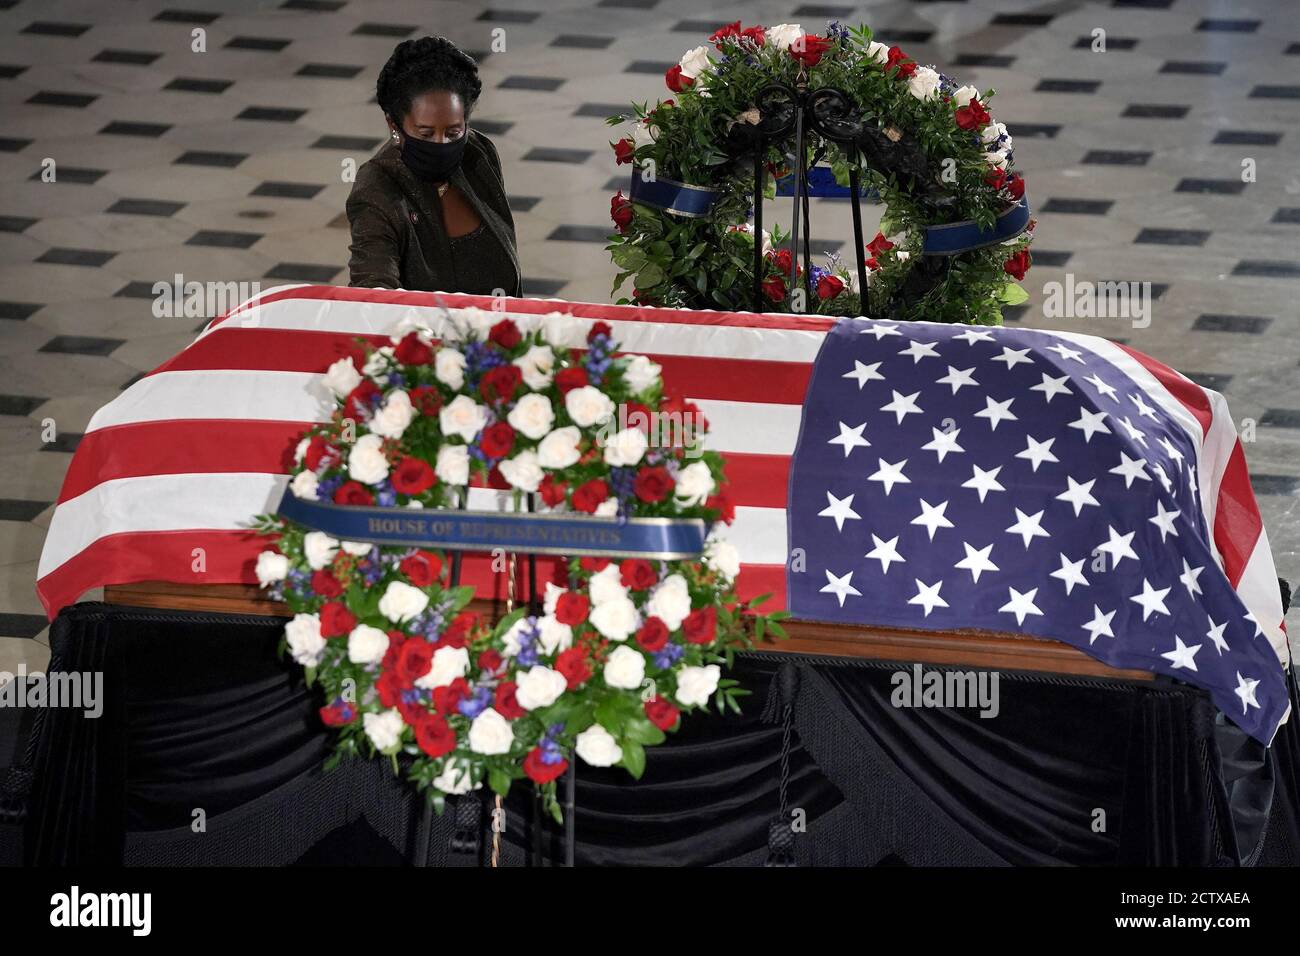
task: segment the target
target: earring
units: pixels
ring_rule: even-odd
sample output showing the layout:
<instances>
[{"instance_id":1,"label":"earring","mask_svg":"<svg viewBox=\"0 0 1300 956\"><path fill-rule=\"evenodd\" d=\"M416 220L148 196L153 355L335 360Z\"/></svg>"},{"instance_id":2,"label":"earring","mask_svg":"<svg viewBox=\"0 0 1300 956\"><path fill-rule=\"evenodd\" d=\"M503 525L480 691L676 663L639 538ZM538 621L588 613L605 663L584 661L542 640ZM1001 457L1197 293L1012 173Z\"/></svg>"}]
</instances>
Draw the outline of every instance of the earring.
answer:
<instances>
[{"instance_id":1,"label":"earring","mask_svg":"<svg viewBox=\"0 0 1300 956\"><path fill-rule=\"evenodd\" d=\"M397 132L393 131L391 134L391 137L394 143L397 143L401 140Z\"/></svg>"}]
</instances>

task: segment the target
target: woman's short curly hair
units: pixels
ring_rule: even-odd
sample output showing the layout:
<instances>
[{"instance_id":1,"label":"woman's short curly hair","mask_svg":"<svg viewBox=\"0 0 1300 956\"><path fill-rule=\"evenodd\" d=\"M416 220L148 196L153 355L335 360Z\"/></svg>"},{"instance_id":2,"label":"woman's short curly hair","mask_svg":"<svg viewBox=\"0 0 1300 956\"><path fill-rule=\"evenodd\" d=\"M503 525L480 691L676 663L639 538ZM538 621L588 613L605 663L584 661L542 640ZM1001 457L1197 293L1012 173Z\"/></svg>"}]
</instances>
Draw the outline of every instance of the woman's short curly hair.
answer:
<instances>
[{"instance_id":1,"label":"woman's short curly hair","mask_svg":"<svg viewBox=\"0 0 1300 956\"><path fill-rule=\"evenodd\" d=\"M467 118L482 89L475 60L456 46L452 41L440 36L427 36L400 42L380 72L376 88L376 99L384 113L398 123L407 115L415 98L424 93L436 90L447 90L460 95Z\"/></svg>"}]
</instances>

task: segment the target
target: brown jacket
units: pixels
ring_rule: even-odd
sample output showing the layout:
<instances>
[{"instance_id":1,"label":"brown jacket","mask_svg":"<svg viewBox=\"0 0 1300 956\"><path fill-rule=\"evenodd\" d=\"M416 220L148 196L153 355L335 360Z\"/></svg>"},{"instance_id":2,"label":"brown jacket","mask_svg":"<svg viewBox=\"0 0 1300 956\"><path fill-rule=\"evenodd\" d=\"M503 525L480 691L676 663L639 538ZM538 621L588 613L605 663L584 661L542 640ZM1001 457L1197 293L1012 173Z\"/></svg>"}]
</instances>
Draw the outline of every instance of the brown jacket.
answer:
<instances>
[{"instance_id":1,"label":"brown jacket","mask_svg":"<svg viewBox=\"0 0 1300 956\"><path fill-rule=\"evenodd\" d=\"M375 156L360 167L345 207L351 228L350 286L454 292L450 244L433 188L418 181L401 159L400 151L390 140ZM499 157L489 138L471 129L461 165L452 174L451 181L473 206L484 224L505 248L514 267L514 282L503 285L508 295L520 295L520 275L513 220L504 188Z\"/></svg>"}]
</instances>

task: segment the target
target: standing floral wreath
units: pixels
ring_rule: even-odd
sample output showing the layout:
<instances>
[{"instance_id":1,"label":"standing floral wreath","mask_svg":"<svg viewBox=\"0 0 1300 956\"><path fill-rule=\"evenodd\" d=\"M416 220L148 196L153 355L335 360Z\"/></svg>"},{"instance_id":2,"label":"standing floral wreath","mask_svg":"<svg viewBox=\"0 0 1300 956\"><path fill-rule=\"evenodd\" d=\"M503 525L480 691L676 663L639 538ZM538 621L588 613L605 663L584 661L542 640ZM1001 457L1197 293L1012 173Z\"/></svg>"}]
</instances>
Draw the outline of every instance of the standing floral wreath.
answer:
<instances>
[{"instance_id":1,"label":"standing floral wreath","mask_svg":"<svg viewBox=\"0 0 1300 956\"><path fill-rule=\"evenodd\" d=\"M287 651L326 695L320 718L340 733L331 762L354 755L410 755L409 777L443 810L445 796L488 786L500 795L525 776L540 786L552 815L560 816L554 786L574 752L591 766L623 766L636 778L644 771L645 750L678 726L680 714L708 706L736 709L744 690L721 674L735 652L766 632L781 636L784 613L757 614L760 597L741 606L734 591L740 563L734 546L712 534L695 560L583 557L568 561L566 588L548 582L540 614L523 607L492 625L467 610L474 588L452 585L444 551L336 539L279 515L259 515L255 527L276 541L257 558L257 579L294 613L284 632ZM513 491L517 511L524 495L537 495L543 511L603 516L612 523L647 517L732 521L721 456L702 449L703 434L679 427L654 429L653 422L702 422L694 404L664 395L659 366L645 356L617 355L609 326L560 315L514 320L473 308L440 313L432 325L405 319L387 345L335 361L323 379L336 400L331 420L308 430L297 446L288 494L302 501L399 509L448 508L464 500L472 483Z\"/></svg>"},{"instance_id":2,"label":"standing floral wreath","mask_svg":"<svg viewBox=\"0 0 1300 956\"><path fill-rule=\"evenodd\" d=\"M707 213L684 217L625 197L621 189L611 200L611 216L618 231L608 248L619 270L614 291L630 279L637 303L674 307L791 310L789 252L772 250L786 239L777 229L763 236L766 269L760 279L764 302L753 303L753 158L741 154L764 117L757 104L760 92L774 83L805 90L839 89L869 122L860 162L839 145L813 134L808 145L808 164L820 157L846 186L851 162L859 162L864 183L886 205L879 234L861 251L870 272L865 302L851 286L858 264L829 254L826 268L812 267L813 299L805 309L831 315L864 314L891 319L1001 324L1001 307L1028 298L1017 284L1030 266L1031 219L1027 230L1003 242L945 256L922 255L926 227L968 221L986 229L1024 197L1024 180L1014 169L1011 137L987 110L994 91L960 86L931 67L918 65L899 48L873 40L870 28L829 25L825 35L806 34L797 24L743 27L738 21L716 30L707 46L692 48L665 75L666 84L675 97L609 119L611 126L635 119L633 133L611 144L618 164L632 164L633 177L667 178L717 193ZM775 178L795 168L792 141L765 142L766 197L775 196Z\"/></svg>"}]
</instances>

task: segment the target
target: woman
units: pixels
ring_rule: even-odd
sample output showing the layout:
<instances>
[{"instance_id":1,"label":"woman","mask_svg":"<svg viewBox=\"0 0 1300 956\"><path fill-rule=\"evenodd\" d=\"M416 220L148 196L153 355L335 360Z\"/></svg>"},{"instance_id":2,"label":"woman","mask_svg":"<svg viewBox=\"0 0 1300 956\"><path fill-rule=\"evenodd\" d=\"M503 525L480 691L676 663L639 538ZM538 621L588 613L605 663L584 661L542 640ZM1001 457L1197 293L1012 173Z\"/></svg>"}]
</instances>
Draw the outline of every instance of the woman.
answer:
<instances>
[{"instance_id":1,"label":"woman","mask_svg":"<svg viewBox=\"0 0 1300 956\"><path fill-rule=\"evenodd\" d=\"M350 282L352 286L469 293L519 295L520 279L513 220L507 200L497 150L487 138L467 125L482 86L474 60L442 36L400 42L383 68L377 83L377 100L389 127L389 140L373 158L360 167L346 206L351 232Z\"/></svg>"}]
</instances>

